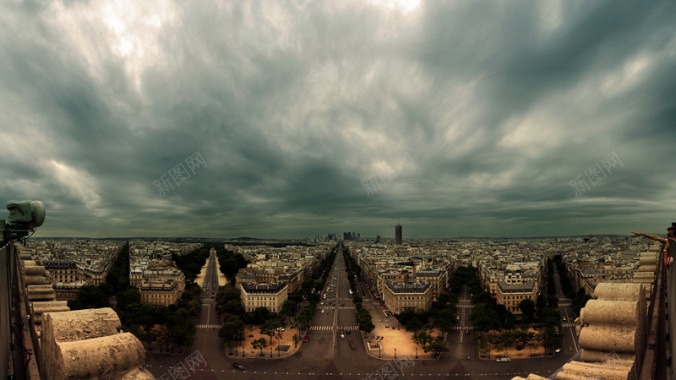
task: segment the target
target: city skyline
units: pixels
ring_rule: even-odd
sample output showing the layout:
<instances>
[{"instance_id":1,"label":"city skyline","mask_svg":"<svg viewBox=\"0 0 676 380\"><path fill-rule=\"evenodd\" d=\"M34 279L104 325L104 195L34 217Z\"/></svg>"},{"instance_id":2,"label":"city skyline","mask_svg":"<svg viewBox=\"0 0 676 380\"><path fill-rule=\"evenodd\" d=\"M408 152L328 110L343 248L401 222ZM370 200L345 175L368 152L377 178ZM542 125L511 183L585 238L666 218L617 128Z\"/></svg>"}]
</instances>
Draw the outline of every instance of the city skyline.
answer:
<instances>
[{"instance_id":1,"label":"city skyline","mask_svg":"<svg viewBox=\"0 0 676 380\"><path fill-rule=\"evenodd\" d=\"M4 142L0 172L0 206L23 199L43 200L48 216L33 237L114 237L301 238L353 230L365 237L393 238L396 221L406 228L403 240L418 238L575 236L664 231L673 220L675 181L670 175L673 143L673 74L676 70L676 3L637 4L609 2L466 2L378 1L185 4L169 1L153 6L124 1L48 2L17 0L0 3L0 19L6 27L0 33L0 103L5 105L0 130Z\"/></svg>"}]
</instances>

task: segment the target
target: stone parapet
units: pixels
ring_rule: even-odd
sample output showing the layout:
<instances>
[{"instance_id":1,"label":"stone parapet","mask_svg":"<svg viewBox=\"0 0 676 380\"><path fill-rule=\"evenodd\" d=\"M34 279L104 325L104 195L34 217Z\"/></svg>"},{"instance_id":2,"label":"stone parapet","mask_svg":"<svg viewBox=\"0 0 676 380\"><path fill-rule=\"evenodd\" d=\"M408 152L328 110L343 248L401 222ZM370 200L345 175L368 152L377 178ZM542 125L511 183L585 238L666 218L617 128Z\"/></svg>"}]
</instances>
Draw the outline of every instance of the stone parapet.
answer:
<instances>
[{"instance_id":1,"label":"stone parapet","mask_svg":"<svg viewBox=\"0 0 676 380\"><path fill-rule=\"evenodd\" d=\"M579 338L580 347L601 351L610 352L635 353L638 343L637 330L635 327L615 326L593 325L582 329Z\"/></svg>"},{"instance_id":2,"label":"stone parapet","mask_svg":"<svg viewBox=\"0 0 676 380\"><path fill-rule=\"evenodd\" d=\"M51 285L27 285L27 297L29 301L44 300L50 300L50 301L55 299L55 292Z\"/></svg>"},{"instance_id":3,"label":"stone parapet","mask_svg":"<svg viewBox=\"0 0 676 380\"><path fill-rule=\"evenodd\" d=\"M155 379L144 367L145 361L145 352L142 344L132 333L119 333L120 321L116 313L109 308L60 312L47 312L43 314L43 371L48 379L89 379L112 380L124 379L144 380Z\"/></svg>"},{"instance_id":4,"label":"stone parapet","mask_svg":"<svg viewBox=\"0 0 676 380\"><path fill-rule=\"evenodd\" d=\"M31 302L31 313L33 320L35 324L41 324L43 313L50 312L60 312L69 311L70 309L67 305L67 301L48 301L44 302Z\"/></svg>"},{"instance_id":5,"label":"stone parapet","mask_svg":"<svg viewBox=\"0 0 676 380\"><path fill-rule=\"evenodd\" d=\"M56 344L56 350L54 354L54 361L48 364L51 368L47 367L47 372L53 374L55 379L118 379L131 369L136 370L142 368L145 362L145 351L141 342L132 333L121 333L102 337L68 342L60 342Z\"/></svg>"}]
</instances>

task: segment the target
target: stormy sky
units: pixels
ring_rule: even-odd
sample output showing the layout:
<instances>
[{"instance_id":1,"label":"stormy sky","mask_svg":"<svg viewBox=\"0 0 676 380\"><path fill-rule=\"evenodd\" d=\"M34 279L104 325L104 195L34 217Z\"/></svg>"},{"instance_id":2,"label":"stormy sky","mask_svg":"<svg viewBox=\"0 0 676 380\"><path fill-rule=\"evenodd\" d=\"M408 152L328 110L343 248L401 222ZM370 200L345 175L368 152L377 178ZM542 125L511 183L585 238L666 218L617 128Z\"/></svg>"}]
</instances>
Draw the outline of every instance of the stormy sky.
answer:
<instances>
[{"instance_id":1,"label":"stormy sky","mask_svg":"<svg viewBox=\"0 0 676 380\"><path fill-rule=\"evenodd\" d=\"M414 0L268 1L54 1L8 0L0 2L0 137L0 201L43 200L48 217L35 236L125 237L156 236L299 238L348 231L392 237L398 219L406 237L504 236L509 237L592 234L627 234L631 231L661 232L676 219L676 2L550 1L418 1Z\"/></svg>"}]
</instances>

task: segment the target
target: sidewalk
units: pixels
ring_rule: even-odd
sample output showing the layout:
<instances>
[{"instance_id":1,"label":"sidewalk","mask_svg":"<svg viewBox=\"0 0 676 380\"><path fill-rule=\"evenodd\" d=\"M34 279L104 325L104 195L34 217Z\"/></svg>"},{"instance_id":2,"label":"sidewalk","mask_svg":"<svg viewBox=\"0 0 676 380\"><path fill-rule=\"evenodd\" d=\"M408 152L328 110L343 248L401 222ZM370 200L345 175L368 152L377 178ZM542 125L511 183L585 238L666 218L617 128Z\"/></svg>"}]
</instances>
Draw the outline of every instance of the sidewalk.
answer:
<instances>
[{"instance_id":1,"label":"sidewalk","mask_svg":"<svg viewBox=\"0 0 676 380\"><path fill-rule=\"evenodd\" d=\"M260 327L247 326L244 333L245 339L240 345L235 345L232 349L225 347L226 353L232 352L232 357L241 357L259 359L272 359L288 357L294 354L301 348L303 335L301 335L301 339L298 343L297 347L294 347L293 336L298 333L298 329L290 329L286 328L284 332L278 332L272 337L260 333ZM262 350L263 357L260 349L253 349L251 342L260 338L265 338L267 346Z\"/></svg>"},{"instance_id":2,"label":"sidewalk","mask_svg":"<svg viewBox=\"0 0 676 380\"><path fill-rule=\"evenodd\" d=\"M527 347L521 350L516 350L516 348L510 346L503 350L499 351L496 349L490 349L490 355L486 354L479 355L479 359L484 360L494 360L498 358L507 357L511 359L526 359L537 358L550 357L553 355L545 355L545 348L540 346L536 349L534 349Z\"/></svg>"},{"instance_id":3,"label":"sidewalk","mask_svg":"<svg viewBox=\"0 0 676 380\"><path fill-rule=\"evenodd\" d=\"M422 348L413 341L413 333L407 331L403 328L399 330L388 328L376 329L370 334L366 340L367 351L370 356L384 360L390 360L394 359L396 353L397 358L405 358L415 360L434 360L435 358L432 352L425 353ZM441 333L437 328L431 331L432 336L437 336ZM376 342L380 342L381 349L379 349ZM382 339L376 339L376 337L382 337Z\"/></svg>"}]
</instances>

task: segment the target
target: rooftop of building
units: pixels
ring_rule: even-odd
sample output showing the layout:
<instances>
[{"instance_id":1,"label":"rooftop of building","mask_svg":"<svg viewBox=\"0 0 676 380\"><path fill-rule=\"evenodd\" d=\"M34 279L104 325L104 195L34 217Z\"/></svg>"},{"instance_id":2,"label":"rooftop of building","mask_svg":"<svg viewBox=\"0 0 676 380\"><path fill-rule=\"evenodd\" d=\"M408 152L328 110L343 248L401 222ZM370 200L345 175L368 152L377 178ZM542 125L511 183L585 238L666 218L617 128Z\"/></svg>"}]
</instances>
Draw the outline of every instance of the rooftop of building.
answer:
<instances>
[{"instance_id":1,"label":"rooftop of building","mask_svg":"<svg viewBox=\"0 0 676 380\"><path fill-rule=\"evenodd\" d=\"M282 290L288 285L284 283L264 284L257 284L241 283L240 285L246 293L276 293Z\"/></svg>"}]
</instances>

